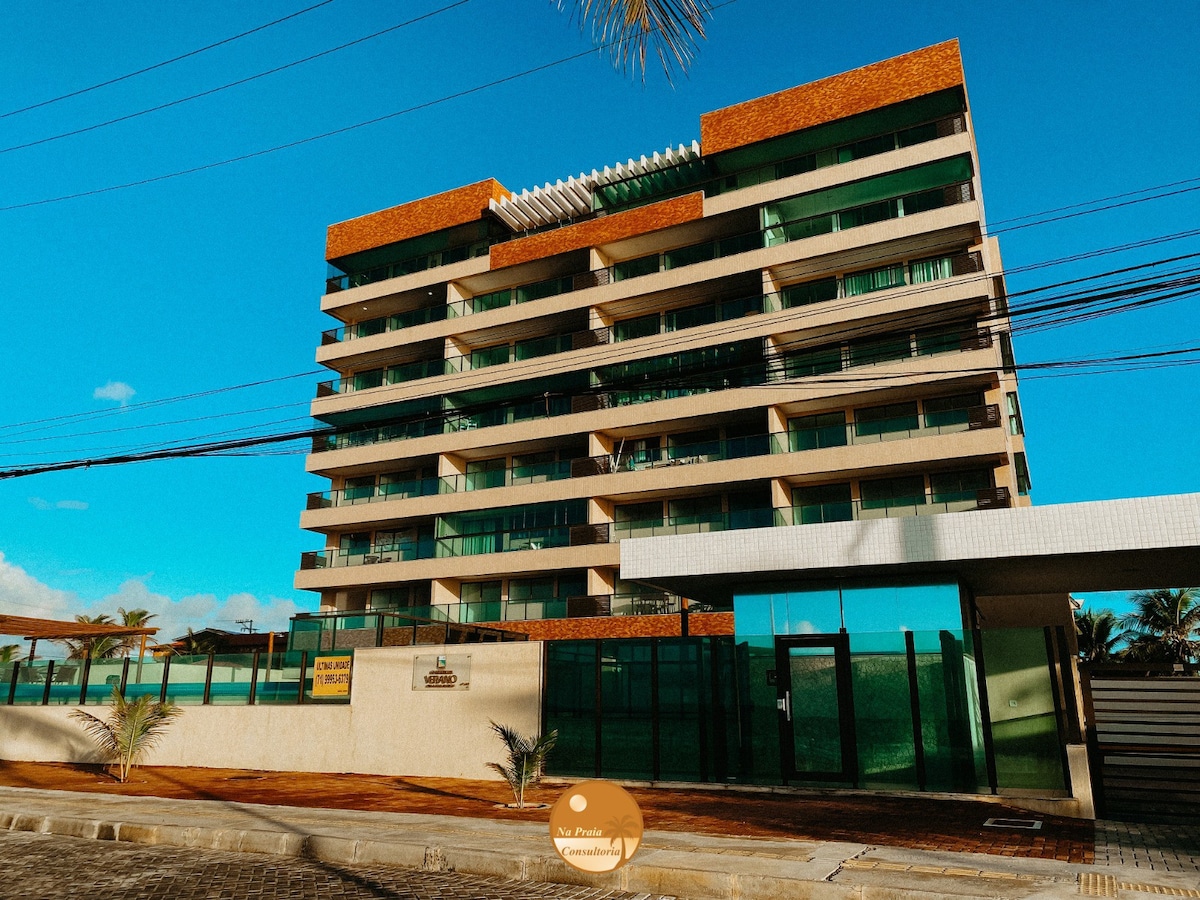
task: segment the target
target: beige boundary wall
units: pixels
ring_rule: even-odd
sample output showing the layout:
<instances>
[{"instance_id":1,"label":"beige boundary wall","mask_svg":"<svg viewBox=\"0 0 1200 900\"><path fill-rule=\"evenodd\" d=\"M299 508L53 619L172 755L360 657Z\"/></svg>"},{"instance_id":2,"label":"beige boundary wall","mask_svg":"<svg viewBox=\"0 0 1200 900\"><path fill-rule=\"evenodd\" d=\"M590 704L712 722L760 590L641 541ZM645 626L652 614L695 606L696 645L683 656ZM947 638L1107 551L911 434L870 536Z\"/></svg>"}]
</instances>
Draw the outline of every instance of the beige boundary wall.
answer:
<instances>
[{"instance_id":1,"label":"beige boundary wall","mask_svg":"<svg viewBox=\"0 0 1200 900\"><path fill-rule=\"evenodd\" d=\"M485 763L504 760L502 746L490 728L489 719L513 726L525 734L540 730L543 653L540 641L515 643L363 649L356 651L350 705L187 706L144 762L153 765L496 779ZM94 762L93 746L79 724L68 718L73 706L0 706L0 759L41 761ZM415 658L446 655L450 662L470 656L470 688L450 690L413 690ZM88 706L87 710L102 717L104 707Z\"/></svg>"}]
</instances>

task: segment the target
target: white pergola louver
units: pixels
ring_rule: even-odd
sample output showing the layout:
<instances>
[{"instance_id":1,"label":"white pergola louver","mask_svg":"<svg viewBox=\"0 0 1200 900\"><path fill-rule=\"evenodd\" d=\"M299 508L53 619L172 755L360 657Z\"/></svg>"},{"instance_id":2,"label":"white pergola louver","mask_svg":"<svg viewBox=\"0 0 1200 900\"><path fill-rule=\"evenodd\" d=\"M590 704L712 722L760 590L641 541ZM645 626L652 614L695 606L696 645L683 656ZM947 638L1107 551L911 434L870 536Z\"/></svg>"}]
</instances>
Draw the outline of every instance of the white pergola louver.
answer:
<instances>
[{"instance_id":1,"label":"white pergola louver","mask_svg":"<svg viewBox=\"0 0 1200 900\"><path fill-rule=\"evenodd\" d=\"M678 148L667 148L662 153L654 152L652 156L604 167L603 171L595 170L539 187L524 190L500 201L489 201L489 209L514 230L523 231L533 230L559 222L566 222L591 212L592 193L597 187L681 164L700 157L700 146L694 140L690 146L681 144Z\"/></svg>"}]
</instances>

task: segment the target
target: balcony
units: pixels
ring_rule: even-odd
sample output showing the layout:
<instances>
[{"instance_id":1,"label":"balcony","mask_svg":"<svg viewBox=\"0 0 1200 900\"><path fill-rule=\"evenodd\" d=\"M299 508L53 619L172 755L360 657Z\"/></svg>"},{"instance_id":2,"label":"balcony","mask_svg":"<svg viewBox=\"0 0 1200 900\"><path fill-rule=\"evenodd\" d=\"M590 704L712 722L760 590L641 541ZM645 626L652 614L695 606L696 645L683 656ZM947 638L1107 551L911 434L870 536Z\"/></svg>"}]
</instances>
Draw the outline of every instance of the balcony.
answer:
<instances>
[{"instance_id":1,"label":"balcony","mask_svg":"<svg viewBox=\"0 0 1200 900\"><path fill-rule=\"evenodd\" d=\"M409 543L374 546L369 548L359 547L327 549L302 553L300 567L302 571L318 569L337 568L435 558L435 545L430 541L417 541Z\"/></svg>"},{"instance_id":2,"label":"balcony","mask_svg":"<svg viewBox=\"0 0 1200 900\"><path fill-rule=\"evenodd\" d=\"M434 495L445 490L438 478L424 478L370 486L357 487L308 494L307 510L335 508L379 501L396 500Z\"/></svg>"},{"instance_id":3,"label":"balcony","mask_svg":"<svg viewBox=\"0 0 1200 900\"><path fill-rule=\"evenodd\" d=\"M330 275L326 280L326 293L332 293L436 268L465 260L487 255L492 244L498 243L500 239L485 239L468 244L417 256L355 273Z\"/></svg>"},{"instance_id":4,"label":"balcony","mask_svg":"<svg viewBox=\"0 0 1200 900\"><path fill-rule=\"evenodd\" d=\"M996 403L952 411L953 415L945 413L907 416L863 422L825 425L791 430L785 435L772 435L772 453L796 452L840 446L867 444L999 427L1001 423L1000 409Z\"/></svg>"},{"instance_id":5,"label":"balcony","mask_svg":"<svg viewBox=\"0 0 1200 900\"><path fill-rule=\"evenodd\" d=\"M741 364L718 362L692 366L676 365L668 371L644 373L679 384L680 380L695 375L698 380L714 368L735 368L735 377L716 384L710 375L702 385L665 387L643 386L624 391L611 377L618 364L596 371L601 383L594 392L563 396L544 396L517 403L493 406L478 412L447 412L397 424L313 437L312 449L314 453L514 423L696 395L714 391L826 374L856 367L877 365L923 356L991 348L993 337L989 329L959 326L921 331L787 352L761 362L754 361ZM760 365L766 370L760 373L751 369ZM645 367L646 360L636 364Z\"/></svg>"},{"instance_id":6,"label":"balcony","mask_svg":"<svg viewBox=\"0 0 1200 900\"><path fill-rule=\"evenodd\" d=\"M478 534L438 537L436 541L436 558L442 558L513 552L572 546L572 529L577 526L565 525L548 526L517 529Z\"/></svg>"},{"instance_id":7,"label":"balcony","mask_svg":"<svg viewBox=\"0 0 1200 900\"><path fill-rule=\"evenodd\" d=\"M383 386L399 384L444 375L447 370L446 362L441 359L432 359L401 365L371 370L342 378L318 383L316 393L317 398L355 392Z\"/></svg>"},{"instance_id":8,"label":"balcony","mask_svg":"<svg viewBox=\"0 0 1200 900\"><path fill-rule=\"evenodd\" d=\"M412 610L414 614L432 619L442 618L450 622L478 623L528 621L613 616L678 614L683 600L677 595L662 593L645 593L558 597L541 599L480 601L416 608Z\"/></svg>"},{"instance_id":9,"label":"balcony","mask_svg":"<svg viewBox=\"0 0 1200 900\"><path fill-rule=\"evenodd\" d=\"M1006 486L948 495L935 501L923 496L899 497L867 503L860 500L837 501L800 506L774 511L774 524L780 526L815 524L887 518L900 518L987 509L1011 507L1011 496Z\"/></svg>"},{"instance_id":10,"label":"balcony","mask_svg":"<svg viewBox=\"0 0 1200 900\"><path fill-rule=\"evenodd\" d=\"M526 485L561 480L571 477L573 461L568 459L514 466L488 471L470 472L466 474L441 477L442 493L467 492L493 488Z\"/></svg>"},{"instance_id":11,"label":"balcony","mask_svg":"<svg viewBox=\"0 0 1200 900\"><path fill-rule=\"evenodd\" d=\"M524 641L528 639L524 633L471 624L450 622L444 617L425 616L421 613L437 608L366 610L309 614L299 614L292 619L289 646L292 653L394 646L420 646L488 642Z\"/></svg>"},{"instance_id":12,"label":"balcony","mask_svg":"<svg viewBox=\"0 0 1200 900\"><path fill-rule=\"evenodd\" d=\"M675 166L628 177L599 186L594 191L592 208L615 212L700 190L709 198L761 184L919 144L966 131L962 113L937 116L931 107L935 119L898 130L892 130L850 143L832 146L800 155L787 155L773 162L715 175L704 157L687 161ZM863 125L867 127L872 114L866 114Z\"/></svg>"},{"instance_id":13,"label":"balcony","mask_svg":"<svg viewBox=\"0 0 1200 900\"><path fill-rule=\"evenodd\" d=\"M447 317L447 306L443 304L410 310L384 317L375 318L329 330L322 332L321 346L367 337L443 320Z\"/></svg>"},{"instance_id":14,"label":"balcony","mask_svg":"<svg viewBox=\"0 0 1200 900\"><path fill-rule=\"evenodd\" d=\"M773 509L761 508L736 511L713 515L697 516L663 517L659 519L616 523L612 524L612 540L618 541L626 539L724 531L752 528L770 527L774 524Z\"/></svg>"}]
</instances>

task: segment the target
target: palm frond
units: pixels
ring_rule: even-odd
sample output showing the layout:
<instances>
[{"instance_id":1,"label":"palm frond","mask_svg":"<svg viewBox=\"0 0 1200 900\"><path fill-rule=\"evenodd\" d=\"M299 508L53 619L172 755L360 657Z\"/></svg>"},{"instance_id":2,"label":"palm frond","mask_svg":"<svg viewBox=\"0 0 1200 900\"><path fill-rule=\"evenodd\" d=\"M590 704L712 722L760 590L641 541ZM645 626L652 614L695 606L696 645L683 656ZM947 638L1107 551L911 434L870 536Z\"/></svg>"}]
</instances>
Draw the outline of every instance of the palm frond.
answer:
<instances>
[{"instance_id":1,"label":"palm frond","mask_svg":"<svg viewBox=\"0 0 1200 900\"><path fill-rule=\"evenodd\" d=\"M179 708L159 701L148 694L129 700L122 696L118 687L114 686L111 699L112 706L107 722L83 710L73 710L70 716L80 722L96 744L99 751L110 763L118 766L121 782L126 780L130 770L140 762L147 752L157 745L170 722L180 713Z\"/></svg>"},{"instance_id":2,"label":"palm frond","mask_svg":"<svg viewBox=\"0 0 1200 900\"><path fill-rule=\"evenodd\" d=\"M676 70L685 73L698 51L698 42L705 39L705 20L711 13L711 0L558 0L559 8L572 7L582 30L591 32L592 42L598 47L606 49L615 66L622 72L640 71L644 83L647 57L650 51L657 57L670 83Z\"/></svg>"}]
</instances>

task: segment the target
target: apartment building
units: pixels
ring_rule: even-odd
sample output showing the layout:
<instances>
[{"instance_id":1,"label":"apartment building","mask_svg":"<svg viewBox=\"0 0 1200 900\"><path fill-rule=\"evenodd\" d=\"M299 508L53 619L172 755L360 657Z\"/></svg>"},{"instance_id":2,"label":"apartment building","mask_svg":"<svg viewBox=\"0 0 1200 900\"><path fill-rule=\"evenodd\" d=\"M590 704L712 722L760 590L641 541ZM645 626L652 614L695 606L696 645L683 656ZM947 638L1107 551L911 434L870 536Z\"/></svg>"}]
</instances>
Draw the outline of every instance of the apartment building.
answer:
<instances>
[{"instance_id":1,"label":"apartment building","mask_svg":"<svg viewBox=\"0 0 1200 900\"><path fill-rule=\"evenodd\" d=\"M952 41L701 116L699 141L517 193L491 179L333 225L326 242L330 274L320 308L336 322L322 337L316 358L333 376L319 385L311 413L327 432L315 440L306 468L329 481L329 490L309 497L301 525L319 536L320 549L304 554L295 586L320 594L321 612L403 610L423 618L494 625L544 639L678 634L690 618L692 633L733 634L730 600L681 596L620 578L621 542L630 538L930 515L1028 504L1029 483L999 248L986 232L978 155L957 42Z\"/></svg>"}]
</instances>

